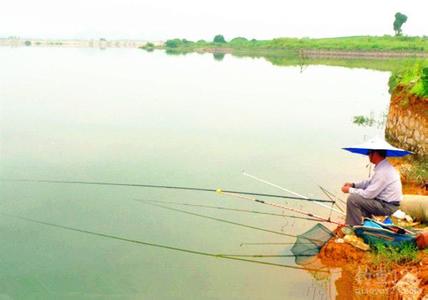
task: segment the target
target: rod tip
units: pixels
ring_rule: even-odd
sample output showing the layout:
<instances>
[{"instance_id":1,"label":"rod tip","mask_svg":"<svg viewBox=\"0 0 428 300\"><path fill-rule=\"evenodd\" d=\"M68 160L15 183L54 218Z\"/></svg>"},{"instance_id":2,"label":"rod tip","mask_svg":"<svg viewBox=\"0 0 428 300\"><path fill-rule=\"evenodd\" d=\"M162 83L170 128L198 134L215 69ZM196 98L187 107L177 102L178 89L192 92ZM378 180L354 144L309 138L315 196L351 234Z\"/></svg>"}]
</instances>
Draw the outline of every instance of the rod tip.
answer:
<instances>
[{"instance_id":1,"label":"rod tip","mask_svg":"<svg viewBox=\"0 0 428 300\"><path fill-rule=\"evenodd\" d=\"M215 191L218 193L222 193L223 191L223 190L219 188Z\"/></svg>"}]
</instances>

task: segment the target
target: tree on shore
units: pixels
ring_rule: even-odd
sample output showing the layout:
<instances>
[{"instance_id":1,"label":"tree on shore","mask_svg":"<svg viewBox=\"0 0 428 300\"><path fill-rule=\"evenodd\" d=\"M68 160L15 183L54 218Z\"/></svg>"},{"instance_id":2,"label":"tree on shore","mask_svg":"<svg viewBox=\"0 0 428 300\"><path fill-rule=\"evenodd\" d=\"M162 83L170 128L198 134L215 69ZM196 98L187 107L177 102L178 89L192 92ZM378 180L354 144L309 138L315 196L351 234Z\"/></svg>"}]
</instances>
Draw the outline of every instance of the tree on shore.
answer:
<instances>
[{"instance_id":1,"label":"tree on shore","mask_svg":"<svg viewBox=\"0 0 428 300\"><path fill-rule=\"evenodd\" d=\"M402 30L401 28L403 24L407 21L407 16L398 12L395 15L395 19L393 25L393 26L395 33L396 36L401 36L402 34Z\"/></svg>"},{"instance_id":2,"label":"tree on shore","mask_svg":"<svg viewBox=\"0 0 428 300\"><path fill-rule=\"evenodd\" d=\"M213 40L214 43L226 43L226 41L223 35L216 35Z\"/></svg>"}]
</instances>

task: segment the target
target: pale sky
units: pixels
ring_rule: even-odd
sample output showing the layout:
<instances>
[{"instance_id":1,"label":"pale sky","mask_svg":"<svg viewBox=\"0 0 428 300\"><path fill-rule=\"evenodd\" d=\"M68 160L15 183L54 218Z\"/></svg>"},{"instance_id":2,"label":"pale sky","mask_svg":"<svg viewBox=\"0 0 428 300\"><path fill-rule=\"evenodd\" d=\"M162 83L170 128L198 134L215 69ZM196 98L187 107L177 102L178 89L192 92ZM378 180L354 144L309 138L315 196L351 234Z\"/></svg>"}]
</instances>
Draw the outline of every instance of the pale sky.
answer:
<instances>
[{"instance_id":1,"label":"pale sky","mask_svg":"<svg viewBox=\"0 0 428 300\"><path fill-rule=\"evenodd\" d=\"M337 0L320 1L316 0L265 0L261 1L243 0L219 0L213 1L187 0L15 0L0 0L0 37L16 36L28 38L102 38L113 39L126 38L148 40L163 40L176 37L194 40L202 39L211 40L215 34L223 34L227 40L239 36L260 39L268 39L276 37L327 37L361 35L375 35L394 34L392 25L395 12L401 12L408 16L408 21L402 27L405 35L428 35L428 0L361 0L357 1Z\"/></svg>"}]
</instances>

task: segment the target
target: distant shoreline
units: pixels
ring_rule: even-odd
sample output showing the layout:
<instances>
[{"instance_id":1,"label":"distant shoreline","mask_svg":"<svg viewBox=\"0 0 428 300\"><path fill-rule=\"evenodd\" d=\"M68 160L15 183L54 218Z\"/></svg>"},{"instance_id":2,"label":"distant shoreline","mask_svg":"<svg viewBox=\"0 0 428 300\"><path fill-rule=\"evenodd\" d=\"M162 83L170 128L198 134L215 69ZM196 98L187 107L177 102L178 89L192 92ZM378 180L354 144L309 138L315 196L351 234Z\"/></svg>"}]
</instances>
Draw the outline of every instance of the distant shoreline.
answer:
<instances>
[{"instance_id":1,"label":"distant shoreline","mask_svg":"<svg viewBox=\"0 0 428 300\"><path fill-rule=\"evenodd\" d=\"M226 41L223 36L218 35L211 41L200 40L195 42L184 39L177 39L167 40L162 46L158 46L151 44L141 47L147 50L164 49L168 52L173 53L207 52L214 53L230 53L234 54L253 53L257 55L286 55L290 53L305 58L379 58L428 57L428 37L388 36L361 36L330 38L319 38L315 39L307 38L280 38L269 40L250 40L243 37L239 37Z\"/></svg>"},{"instance_id":2,"label":"distant shoreline","mask_svg":"<svg viewBox=\"0 0 428 300\"><path fill-rule=\"evenodd\" d=\"M298 49L300 50L292 49L288 50L280 49L256 49L222 48L214 47L210 48L199 48L190 50L188 49L164 49L168 51L180 53L189 53L193 52L197 53L228 54L232 54L236 53L241 54L275 55L283 55L293 53L303 58L364 58L369 59L406 58L410 57L423 58L428 58L428 52L424 51L409 51L397 50L393 51L389 50L382 51L378 50L338 50L316 49Z\"/></svg>"},{"instance_id":3,"label":"distant shoreline","mask_svg":"<svg viewBox=\"0 0 428 300\"><path fill-rule=\"evenodd\" d=\"M100 49L109 48L140 48L150 43L160 48L164 42L160 41L130 40L126 39L111 40L101 39L90 39L86 40L76 39L33 39L11 38L0 38L0 46L7 47L54 47L77 48L102 48Z\"/></svg>"}]
</instances>

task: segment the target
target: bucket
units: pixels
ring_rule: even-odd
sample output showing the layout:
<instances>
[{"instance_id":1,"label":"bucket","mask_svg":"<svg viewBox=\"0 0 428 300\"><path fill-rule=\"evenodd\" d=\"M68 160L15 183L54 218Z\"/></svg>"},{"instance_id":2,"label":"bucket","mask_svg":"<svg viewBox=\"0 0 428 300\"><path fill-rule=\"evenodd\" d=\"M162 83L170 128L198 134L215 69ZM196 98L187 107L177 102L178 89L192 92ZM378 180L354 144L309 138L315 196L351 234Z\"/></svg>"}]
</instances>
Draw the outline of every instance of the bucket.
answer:
<instances>
[{"instance_id":1,"label":"bucket","mask_svg":"<svg viewBox=\"0 0 428 300\"><path fill-rule=\"evenodd\" d=\"M416 243L418 247L420 250L424 249L428 247L428 232L422 232L416 236Z\"/></svg>"}]
</instances>

